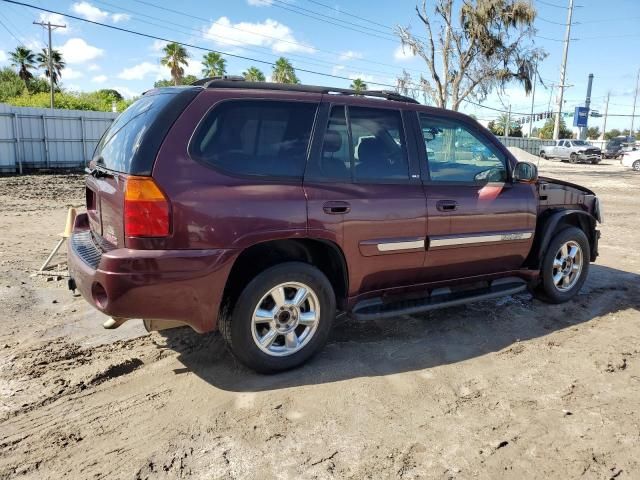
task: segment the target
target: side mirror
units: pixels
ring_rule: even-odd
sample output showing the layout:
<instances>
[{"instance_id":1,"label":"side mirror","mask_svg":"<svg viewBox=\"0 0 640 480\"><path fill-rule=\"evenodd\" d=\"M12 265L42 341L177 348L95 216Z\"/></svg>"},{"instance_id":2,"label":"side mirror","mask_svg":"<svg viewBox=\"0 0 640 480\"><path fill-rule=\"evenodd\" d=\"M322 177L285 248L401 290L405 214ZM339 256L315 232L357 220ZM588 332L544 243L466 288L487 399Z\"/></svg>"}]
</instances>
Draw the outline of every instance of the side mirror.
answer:
<instances>
[{"instance_id":1,"label":"side mirror","mask_svg":"<svg viewBox=\"0 0 640 480\"><path fill-rule=\"evenodd\" d=\"M518 162L515 167L513 171L513 180L517 182L530 183L537 181L538 177L538 170L536 165L532 163L528 162Z\"/></svg>"}]
</instances>

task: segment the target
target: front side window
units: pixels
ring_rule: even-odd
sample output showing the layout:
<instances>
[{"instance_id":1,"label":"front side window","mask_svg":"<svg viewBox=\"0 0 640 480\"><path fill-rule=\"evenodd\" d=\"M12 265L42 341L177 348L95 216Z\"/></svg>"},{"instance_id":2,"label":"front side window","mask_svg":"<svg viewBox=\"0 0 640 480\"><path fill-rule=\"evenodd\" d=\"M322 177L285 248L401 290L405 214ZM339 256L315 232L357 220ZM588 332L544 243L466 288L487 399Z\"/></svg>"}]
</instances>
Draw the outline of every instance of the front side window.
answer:
<instances>
[{"instance_id":1,"label":"front side window","mask_svg":"<svg viewBox=\"0 0 640 480\"><path fill-rule=\"evenodd\" d=\"M221 104L210 111L198 128L190 145L190 153L196 159L228 172L237 174L276 177L302 177L305 165L308 145L317 105L309 103L271 101L228 101Z\"/></svg>"},{"instance_id":2,"label":"front side window","mask_svg":"<svg viewBox=\"0 0 640 480\"><path fill-rule=\"evenodd\" d=\"M436 182L471 182L475 183L498 182L503 182L507 180L506 161L504 157L489 140L484 138L465 125L456 121L435 119L420 113L420 123L426 147L430 180Z\"/></svg>"}]
</instances>

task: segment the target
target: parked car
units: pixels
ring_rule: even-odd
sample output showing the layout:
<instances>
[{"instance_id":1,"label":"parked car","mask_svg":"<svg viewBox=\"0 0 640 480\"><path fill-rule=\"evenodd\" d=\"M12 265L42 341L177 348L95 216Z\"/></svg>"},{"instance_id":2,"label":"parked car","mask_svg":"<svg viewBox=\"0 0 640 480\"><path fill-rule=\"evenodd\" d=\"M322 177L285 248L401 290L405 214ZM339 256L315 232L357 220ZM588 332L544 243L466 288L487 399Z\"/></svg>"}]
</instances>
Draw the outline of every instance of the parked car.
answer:
<instances>
[{"instance_id":1,"label":"parked car","mask_svg":"<svg viewBox=\"0 0 640 480\"><path fill-rule=\"evenodd\" d=\"M640 150L633 150L624 152L622 156L621 163L623 166L630 167L635 171L640 172Z\"/></svg>"},{"instance_id":2,"label":"parked car","mask_svg":"<svg viewBox=\"0 0 640 480\"><path fill-rule=\"evenodd\" d=\"M112 317L104 326L114 328L128 319L141 318L149 331L187 325L200 333L219 329L235 355L249 367L262 372L280 371L301 364L322 347L329 335L337 309L360 321L378 320L517 293L529 288L538 297L552 303L567 302L579 291L598 252L600 209L596 195L586 187L538 176L535 164L520 162L486 129L465 114L425 106L395 93L367 91L366 96L345 89L220 79L199 82L194 86L155 89L145 94L121 115L99 141L86 181L87 212L77 216L68 250L70 288L77 289L92 306Z\"/></svg>"},{"instance_id":3,"label":"parked car","mask_svg":"<svg viewBox=\"0 0 640 480\"><path fill-rule=\"evenodd\" d=\"M542 147L540 151L540 157L549 159L554 158L558 158L563 161L566 160L571 163L586 162L596 164L600 162L602 153L600 149L583 140L569 139L562 139L557 141L552 145Z\"/></svg>"},{"instance_id":4,"label":"parked car","mask_svg":"<svg viewBox=\"0 0 640 480\"><path fill-rule=\"evenodd\" d=\"M606 144L605 148L602 152L602 157L606 159L617 158L621 158L623 154L623 146L622 142L618 142L613 139Z\"/></svg>"}]
</instances>

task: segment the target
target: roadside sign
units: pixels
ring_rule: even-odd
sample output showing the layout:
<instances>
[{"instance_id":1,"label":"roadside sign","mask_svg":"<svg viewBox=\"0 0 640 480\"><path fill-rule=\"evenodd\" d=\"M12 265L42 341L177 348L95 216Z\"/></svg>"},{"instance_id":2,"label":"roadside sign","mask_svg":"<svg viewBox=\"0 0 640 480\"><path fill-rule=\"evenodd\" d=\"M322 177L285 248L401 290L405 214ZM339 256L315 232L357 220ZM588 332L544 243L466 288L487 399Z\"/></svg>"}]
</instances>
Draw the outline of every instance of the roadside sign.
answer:
<instances>
[{"instance_id":1,"label":"roadside sign","mask_svg":"<svg viewBox=\"0 0 640 480\"><path fill-rule=\"evenodd\" d=\"M578 127L587 127L589 109L585 107L576 107L575 110L573 126Z\"/></svg>"}]
</instances>

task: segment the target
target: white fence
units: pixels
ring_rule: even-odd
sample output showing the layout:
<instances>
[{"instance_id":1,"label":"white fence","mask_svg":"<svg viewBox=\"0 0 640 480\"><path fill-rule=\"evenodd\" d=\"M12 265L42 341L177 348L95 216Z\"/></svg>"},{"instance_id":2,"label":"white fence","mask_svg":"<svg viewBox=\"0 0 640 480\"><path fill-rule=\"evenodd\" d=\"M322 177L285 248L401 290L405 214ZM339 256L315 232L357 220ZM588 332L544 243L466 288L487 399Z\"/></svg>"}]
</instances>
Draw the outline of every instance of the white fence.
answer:
<instances>
[{"instance_id":1,"label":"white fence","mask_svg":"<svg viewBox=\"0 0 640 480\"><path fill-rule=\"evenodd\" d=\"M0 172L21 172L27 169L50 169L83 167L91 157L96 145L103 133L116 117L117 113L72 110L17 107L0 103Z\"/></svg>"},{"instance_id":2,"label":"white fence","mask_svg":"<svg viewBox=\"0 0 640 480\"><path fill-rule=\"evenodd\" d=\"M550 145L555 142L552 140L545 140L537 138L519 137L509 137L499 136L498 139L506 146L518 147L534 155L539 155L541 148L546 145ZM587 140L587 142L603 150L607 142L608 141L600 140Z\"/></svg>"}]
</instances>

